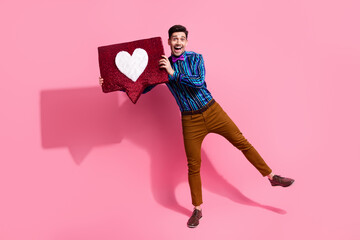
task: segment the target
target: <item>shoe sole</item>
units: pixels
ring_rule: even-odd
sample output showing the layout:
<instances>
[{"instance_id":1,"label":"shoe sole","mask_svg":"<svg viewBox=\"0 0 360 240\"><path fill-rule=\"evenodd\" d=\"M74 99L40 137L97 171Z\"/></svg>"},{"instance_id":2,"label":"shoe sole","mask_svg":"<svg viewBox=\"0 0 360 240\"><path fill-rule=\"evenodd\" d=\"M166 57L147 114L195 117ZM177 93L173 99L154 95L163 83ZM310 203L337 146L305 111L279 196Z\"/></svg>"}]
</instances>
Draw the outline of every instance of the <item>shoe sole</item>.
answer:
<instances>
[{"instance_id":1,"label":"shoe sole","mask_svg":"<svg viewBox=\"0 0 360 240\"><path fill-rule=\"evenodd\" d=\"M189 225L186 226L189 228L196 228L199 224L195 226ZM199 219L200 220L202 217L199 218Z\"/></svg>"},{"instance_id":2,"label":"shoe sole","mask_svg":"<svg viewBox=\"0 0 360 240\"><path fill-rule=\"evenodd\" d=\"M193 226L189 226L188 224L188 228L195 228L199 225Z\"/></svg>"}]
</instances>

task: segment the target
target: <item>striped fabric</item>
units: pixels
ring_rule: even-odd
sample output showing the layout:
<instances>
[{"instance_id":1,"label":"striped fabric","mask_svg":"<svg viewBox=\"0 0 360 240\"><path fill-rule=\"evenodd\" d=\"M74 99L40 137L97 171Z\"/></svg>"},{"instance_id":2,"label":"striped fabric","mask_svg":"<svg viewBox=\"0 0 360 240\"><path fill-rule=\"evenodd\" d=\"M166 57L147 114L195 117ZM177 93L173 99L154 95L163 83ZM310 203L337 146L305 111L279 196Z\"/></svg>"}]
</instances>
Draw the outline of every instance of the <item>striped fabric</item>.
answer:
<instances>
[{"instance_id":1,"label":"striped fabric","mask_svg":"<svg viewBox=\"0 0 360 240\"><path fill-rule=\"evenodd\" d=\"M205 78L205 72L204 61L202 55L194 52L188 51L183 52L184 57L184 61L179 60L173 63L170 56L170 62L175 72L173 76L169 75L169 82L166 84L171 92L175 98L181 112L186 111L194 111L199 109L206 105L212 98L211 93L207 89Z\"/></svg>"}]
</instances>

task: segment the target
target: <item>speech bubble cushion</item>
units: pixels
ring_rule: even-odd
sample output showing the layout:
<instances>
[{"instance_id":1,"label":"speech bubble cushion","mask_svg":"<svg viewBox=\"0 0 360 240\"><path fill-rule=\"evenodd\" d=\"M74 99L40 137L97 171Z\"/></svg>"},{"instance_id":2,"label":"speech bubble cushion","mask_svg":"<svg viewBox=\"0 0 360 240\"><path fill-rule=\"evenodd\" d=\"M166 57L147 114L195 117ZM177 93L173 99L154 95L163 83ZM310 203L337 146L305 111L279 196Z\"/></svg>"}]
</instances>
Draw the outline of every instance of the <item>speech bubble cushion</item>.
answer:
<instances>
[{"instance_id":1,"label":"speech bubble cushion","mask_svg":"<svg viewBox=\"0 0 360 240\"><path fill-rule=\"evenodd\" d=\"M98 47L100 74L104 81L101 89L106 93L116 91L125 91L133 103L137 102L140 96L146 87L168 82L168 75L164 69L160 69L158 63L164 53L161 37L156 37L154 38L144 39L135 41Z\"/></svg>"}]
</instances>

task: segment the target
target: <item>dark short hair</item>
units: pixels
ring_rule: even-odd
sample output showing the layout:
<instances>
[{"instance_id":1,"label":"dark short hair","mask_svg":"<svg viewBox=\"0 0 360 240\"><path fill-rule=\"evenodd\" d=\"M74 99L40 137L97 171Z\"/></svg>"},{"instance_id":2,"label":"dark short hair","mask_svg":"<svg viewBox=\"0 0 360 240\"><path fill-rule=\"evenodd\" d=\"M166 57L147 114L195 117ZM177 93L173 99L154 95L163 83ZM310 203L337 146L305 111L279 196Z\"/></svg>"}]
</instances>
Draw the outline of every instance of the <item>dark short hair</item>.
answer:
<instances>
[{"instance_id":1,"label":"dark short hair","mask_svg":"<svg viewBox=\"0 0 360 240\"><path fill-rule=\"evenodd\" d=\"M184 32L186 36L187 39L188 37L188 32L186 28L187 27L185 27L181 25L175 25L171 27L168 31L169 39L170 39L173 33L176 32Z\"/></svg>"}]
</instances>

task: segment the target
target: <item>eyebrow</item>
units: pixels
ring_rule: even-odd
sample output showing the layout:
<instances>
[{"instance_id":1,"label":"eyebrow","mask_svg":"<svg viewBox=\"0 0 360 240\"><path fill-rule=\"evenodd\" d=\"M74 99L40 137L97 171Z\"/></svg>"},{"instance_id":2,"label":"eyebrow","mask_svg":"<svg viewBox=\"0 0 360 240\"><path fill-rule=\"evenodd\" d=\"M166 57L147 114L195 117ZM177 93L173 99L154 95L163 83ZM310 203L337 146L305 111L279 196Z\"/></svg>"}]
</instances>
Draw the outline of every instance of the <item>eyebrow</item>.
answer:
<instances>
[{"instance_id":1,"label":"eyebrow","mask_svg":"<svg viewBox=\"0 0 360 240\"><path fill-rule=\"evenodd\" d=\"M180 37L176 36L172 36L172 38L179 38L186 39L186 37L182 36Z\"/></svg>"}]
</instances>

